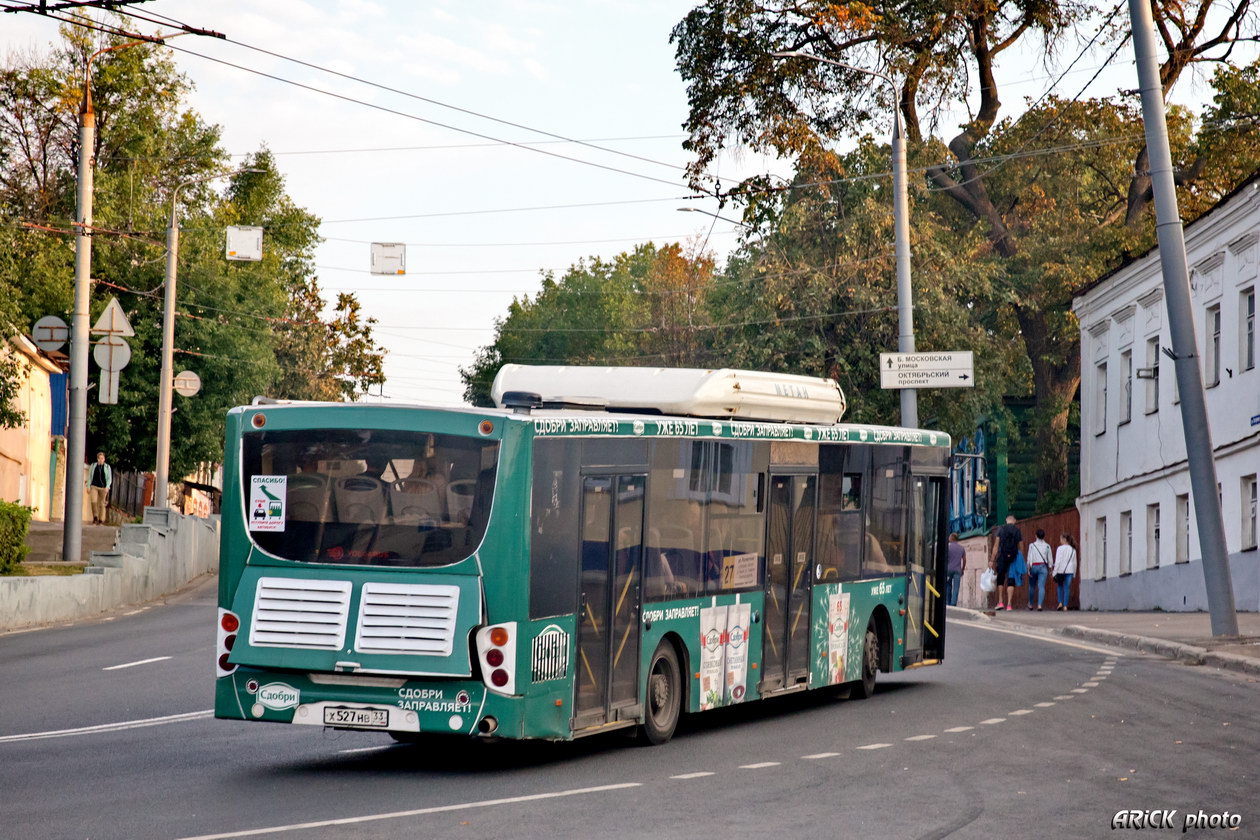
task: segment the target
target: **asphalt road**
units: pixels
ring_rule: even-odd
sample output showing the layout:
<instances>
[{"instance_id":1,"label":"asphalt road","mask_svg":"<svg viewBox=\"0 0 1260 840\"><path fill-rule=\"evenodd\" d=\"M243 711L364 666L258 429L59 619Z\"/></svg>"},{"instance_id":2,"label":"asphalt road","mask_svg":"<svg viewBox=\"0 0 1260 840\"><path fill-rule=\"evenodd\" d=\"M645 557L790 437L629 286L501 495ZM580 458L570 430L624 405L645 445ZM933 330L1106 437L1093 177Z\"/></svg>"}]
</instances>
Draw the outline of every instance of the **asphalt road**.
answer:
<instances>
[{"instance_id":1,"label":"asphalt road","mask_svg":"<svg viewBox=\"0 0 1260 840\"><path fill-rule=\"evenodd\" d=\"M569 744L490 744L443 740L403 747L380 733L324 733L316 729L212 720L214 587L209 583L169 602L107 620L0 637L0 838L182 838L201 837L360 838L784 838L788 837L967 838L1115 837L1110 821L1119 809L1172 809L1178 835L1186 813L1239 814L1242 826L1230 836L1260 837L1260 808L1255 795L1260 764L1260 684L1253 679L1051 637L1032 637L960 623L951 624L946 665L881 678L876 697L865 701L799 696L688 718L671 744L645 749L616 734ZM1217 836L1221 830L1190 830L1186 836Z\"/></svg>"}]
</instances>

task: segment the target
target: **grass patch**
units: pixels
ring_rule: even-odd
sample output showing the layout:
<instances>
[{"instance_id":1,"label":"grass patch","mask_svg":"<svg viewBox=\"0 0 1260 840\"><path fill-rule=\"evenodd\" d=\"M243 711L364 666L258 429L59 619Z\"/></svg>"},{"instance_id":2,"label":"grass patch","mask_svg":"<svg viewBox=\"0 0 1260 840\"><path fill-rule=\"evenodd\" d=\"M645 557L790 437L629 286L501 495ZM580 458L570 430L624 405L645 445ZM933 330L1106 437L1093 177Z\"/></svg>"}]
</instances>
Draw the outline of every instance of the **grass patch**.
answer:
<instances>
[{"instance_id":1,"label":"grass patch","mask_svg":"<svg viewBox=\"0 0 1260 840\"><path fill-rule=\"evenodd\" d=\"M10 573L10 576L60 576L82 574L85 567L80 565L28 563L18 563Z\"/></svg>"}]
</instances>

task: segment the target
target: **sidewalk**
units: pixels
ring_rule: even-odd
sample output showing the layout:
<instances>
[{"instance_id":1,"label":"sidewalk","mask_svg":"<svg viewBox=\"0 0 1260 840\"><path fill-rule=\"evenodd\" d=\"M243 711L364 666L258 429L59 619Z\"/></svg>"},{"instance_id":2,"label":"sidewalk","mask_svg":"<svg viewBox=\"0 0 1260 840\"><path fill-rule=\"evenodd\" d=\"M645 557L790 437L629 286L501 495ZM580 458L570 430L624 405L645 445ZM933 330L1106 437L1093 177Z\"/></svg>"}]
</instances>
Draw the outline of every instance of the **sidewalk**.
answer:
<instances>
[{"instance_id":1,"label":"sidewalk","mask_svg":"<svg viewBox=\"0 0 1260 840\"><path fill-rule=\"evenodd\" d=\"M1032 611L1025 609L998 611L946 607L949 621L972 620L1083 639L1097 643L1145 651L1194 665L1205 665L1260 676L1260 613L1242 612L1237 613L1240 636L1212 637L1210 615L1200 612L1172 612Z\"/></svg>"}]
</instances>

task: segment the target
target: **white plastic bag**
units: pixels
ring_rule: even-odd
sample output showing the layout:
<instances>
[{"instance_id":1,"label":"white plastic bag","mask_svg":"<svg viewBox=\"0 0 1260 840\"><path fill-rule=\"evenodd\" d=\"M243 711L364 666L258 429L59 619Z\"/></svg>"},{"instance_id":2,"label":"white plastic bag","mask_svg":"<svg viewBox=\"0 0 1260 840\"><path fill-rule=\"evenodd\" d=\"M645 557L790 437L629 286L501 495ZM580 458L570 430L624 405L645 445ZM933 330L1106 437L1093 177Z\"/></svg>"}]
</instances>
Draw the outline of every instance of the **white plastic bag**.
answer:
<instances>
[{"instance_id":1,"label":"white plastic bag","mask_svg":"<svg viewBox=\"0 0 1260 840\"><path fill-rule=\"evenodd\" d=\"M993 569L986 569L982 574L980 578L980 587L983 592L993 592L996 587L996 575Z\"/></svg>"}]
</instances>

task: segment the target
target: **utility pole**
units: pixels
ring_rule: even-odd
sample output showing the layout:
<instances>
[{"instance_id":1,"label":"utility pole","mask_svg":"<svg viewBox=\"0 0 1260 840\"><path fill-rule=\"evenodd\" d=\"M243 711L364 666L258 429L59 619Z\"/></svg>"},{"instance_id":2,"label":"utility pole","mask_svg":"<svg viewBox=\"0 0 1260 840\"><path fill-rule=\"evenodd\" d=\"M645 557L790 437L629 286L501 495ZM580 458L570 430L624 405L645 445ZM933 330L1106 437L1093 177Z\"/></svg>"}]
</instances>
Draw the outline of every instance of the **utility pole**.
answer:
<instances>
[{"instance_id":1,"label":"utility pole","mask_svg":"<svg viewBox=\"0 0 1260 840\"><path fill-rule=\"evenodd\" d=\"M71 327L70 404L66 468L65 504L62 555L63 559L76 561L81 557L82 541L85 449L88 373L88 350L90 339L90 306L91 228L93 221L93 161L95 137L95 120L90 91L91 61L95 54L88 59L85 68L84 91L80 112L77 184L76 234L74 302Z\"/></svg>"},{"instance_id":2,"label":"utility pole","mask_svg":"<svg viewBox=\"0 0 1260 840\"><path fill-rule=\"evenodd\" d=\"M889 85L893 91L893 128L891 142L896 279L898 311L898 353L914 353L916 349L913 322L913 296L911 278L911 259L909 239L909 217L905 138L900 113L901 89L892 78L883 73L801 51L786 51L773 53L776 58L797 57L834 65L879 79ZM916 429L919 425L917 409L917 390L901 389L900 403L901 409L900 426Z\"/></svg>"},{"instance_id":3,"label":"utility pole","mask_svg":"<svg viewBox=\"0 0 1260 840\"><path fill-rule=\"evenodd\" d=\"M1190 292L1183 229L1179 214L1168 136L1162 86L1159 77L1150 0L1129 0L1131 23L1139 81L1156 216L1156 227L1172 346L1171 353L1181 400L1181 412L1211 625L1213 635L1239 635L1222 514L1218 495L1214 451L1208 422Z\"/></svg>"},{"instance_id":4,"label":"utility pole","mask_svg":"<svg viewBox=\"0 0 1260 840\"><path fill-rule=\"evenodd\" d=\"M189 185L247 172L260 172L255 168L242 168L230 172L213 174L190 179L179 184L173 191L167 241L167 254L165 274L163 324L157 431L154 507L168 506L171 423L174 378L173 353L179 237L178 204L180 190Z\"/></svg>"}]
</instances>

